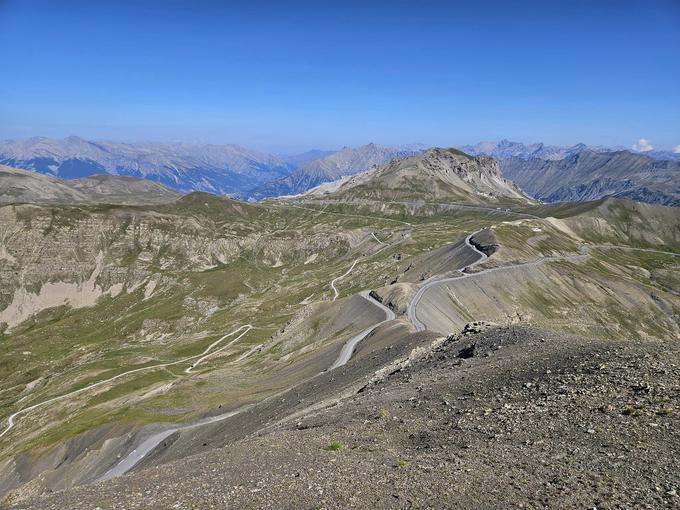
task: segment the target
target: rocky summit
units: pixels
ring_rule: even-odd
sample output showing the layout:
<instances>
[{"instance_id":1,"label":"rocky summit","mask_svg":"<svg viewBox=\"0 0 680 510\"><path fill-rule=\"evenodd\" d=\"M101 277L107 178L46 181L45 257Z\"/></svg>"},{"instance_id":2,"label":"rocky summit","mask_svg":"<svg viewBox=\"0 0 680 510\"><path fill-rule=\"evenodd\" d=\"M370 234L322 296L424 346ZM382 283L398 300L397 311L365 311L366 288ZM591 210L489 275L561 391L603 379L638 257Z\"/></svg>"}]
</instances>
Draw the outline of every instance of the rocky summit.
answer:
<instances>
[{"instance_id":1,"label":"rocky summit","mask_svg":"<svg viewBox=\"0 0 680 510\"><path fill-rule=\"evenodd\" d=\"M436 201L449 200L464 203L499 203L507 200L527 203L531 201L516 185L502 176L497 160L486 156L471 156L456 149L432 148L419 155L398 159L388 164L355 176L342 183L337 189L338 195L348 199L365 195L375 199L379 197L390 199L406 198L416 200L432 200Z\"/></svg>"}]
</instances>

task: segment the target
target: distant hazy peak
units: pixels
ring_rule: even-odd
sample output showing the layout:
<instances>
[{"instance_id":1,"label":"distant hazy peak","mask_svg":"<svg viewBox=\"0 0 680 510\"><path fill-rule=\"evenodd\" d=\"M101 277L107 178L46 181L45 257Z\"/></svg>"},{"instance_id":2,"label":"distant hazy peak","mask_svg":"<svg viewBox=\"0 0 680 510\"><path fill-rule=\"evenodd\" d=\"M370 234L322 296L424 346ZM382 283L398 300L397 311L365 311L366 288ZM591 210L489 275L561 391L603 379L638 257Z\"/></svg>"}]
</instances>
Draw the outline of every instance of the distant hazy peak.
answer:
<instances>
[{"instance_id":1,"label":"distant hazy peak","mask_svg":"<svg viewBox=\"0 0 680 510\"><path fill-rule=\"evenodd\" d=\"M597 153L617 152L630 149L620 146L612 147L600 146L589 146L581 142L571 146L565 146L547 145L541 142L526 144L503 139L497 142L486 141L471 145L460 146L459 148L474 155L486 154L501 159L515 158L526 159L560 160L580 152L588 150ZM668 151L648 151L643 153L656 159L673 160L680 160L680 154L675 154ZM635 152L642 155L642 152Z\"/></svg>"}]
</instances>

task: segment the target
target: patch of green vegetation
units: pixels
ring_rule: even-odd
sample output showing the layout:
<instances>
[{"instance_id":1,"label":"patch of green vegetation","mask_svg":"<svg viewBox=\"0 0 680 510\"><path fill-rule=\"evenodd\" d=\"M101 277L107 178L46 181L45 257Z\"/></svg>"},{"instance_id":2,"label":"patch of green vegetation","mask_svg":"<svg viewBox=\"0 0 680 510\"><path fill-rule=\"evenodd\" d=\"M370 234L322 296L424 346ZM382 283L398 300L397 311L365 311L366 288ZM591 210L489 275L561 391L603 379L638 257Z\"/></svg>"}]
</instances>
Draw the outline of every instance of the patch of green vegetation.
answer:
<instances>
[{"instance_id":1,"label":"patch of green vegetation","mask_svg":"<svg viewBox=\"0 0 680 510\"><path fill-rule=\"evenodd\" d=\"M114 385L110 389L99 394L89 400L88 405L93 406L106 402L112 401L118 398L133 394L158 383L167 382L174 380L176 376L164 369L160 368L152 371L131 375L129 379Z\"/></svg>"},{"instance_id":2,"label":"patch of green vegetation","mask_svg":"<svg viewBox=\"0 0 680 510\"><path fill-rule=\"evenodd\" d=\"M329 443L325 448L325 450L330 451L337 451L341 450L346 447L345 446L342 442L335 440Z\"/></svg>"},{"instance_id":3,"label":"patch of green vegetation","mask_svg":"<svg viewBox=\"0 0 680 510\"><path fill-rule=\"evenodd\" d=\"M644 415L644 406L638 405L634 406L629 406L624 409L622 413L623 414L627 416L638 417Z\"/></svg>"},{"instance_id":4,"label":"patch of green vegetation","mask_svg":"<svg viewBox=\"0 0 680 510\"><path fill-rule=\"evenodd\" d=\"M452 154L465 157L469 159L473 159L473 156L470 155L458 149L451 147L444 149L444 150Z\"/></svg>"},{"instance_id":5,"label":"patch of green vegetation","mask_svg":"<svg viewBox=\"0 0 680 510\"><path fill-rule=\"evenodd\" d=\"M534 282L528 281L526 290L522 295L522 300L527 308L541 314L547 320L558 318L558 314L554 310L556 306L554 299L554 295L547 289L543 288Z\"/></svg>"},{"instance_id":6,"label":"patch of green vegetation","mask_svg":"<svg viewBox=\"0 0 680 510\"><path fill-rule=\"evenodd\" d=\"M142 424L154 422L180 422L186 419L184 415L165 416L154 413L149 413L141 409L136 409L123 406L107 409L103 409L99 407L82 409L75 415L61 417L59 426L49 428L38 436L27 441L22 444L20 450L24 451L34 448L48 446L96 428L105 424L114 422L132 424Z\"/></svg>"}]
</instances>

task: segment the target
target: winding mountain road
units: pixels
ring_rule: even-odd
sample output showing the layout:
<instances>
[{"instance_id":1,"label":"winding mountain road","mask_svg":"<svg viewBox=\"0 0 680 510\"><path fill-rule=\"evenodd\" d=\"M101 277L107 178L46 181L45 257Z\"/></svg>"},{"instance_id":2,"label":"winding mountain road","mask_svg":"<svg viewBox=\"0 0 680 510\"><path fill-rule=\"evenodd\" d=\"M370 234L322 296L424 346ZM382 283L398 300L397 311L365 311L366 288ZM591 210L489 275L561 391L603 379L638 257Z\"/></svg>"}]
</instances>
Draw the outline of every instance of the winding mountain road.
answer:
<instances>
[{"instance_id":1,"label":"winding mountain road","mask_svg":"<svg viewBox=\"0 0 680 510\"><path fill-rule=\"evenodd\" d=\"M247 324L223 336L208 347L204 353L209 352L201 357L193 364L185 370L185 373L189 373L201 363L205 360L221 352L239 340L254 327L249 324ZM243 332L231 341L222 347L214 351L211 349L230 336L233 336L236 332L243 330Z\"/></svg>"},{"instance_id":2,"label":"winding mountain road","mask_svg":"<svg viewBox=\"0 0 680 510\"><path fill-rule=\"evenodd\" d=\"M485 254L478 250L471 242L471 237L481 231L478 231L466 237L465 242L470 248L480 255L476 261L461 269L464 273L455 277L441 278L435 276L428 280L420 287L407 306L407 315L417 331L422 331L427 329L427 325L418 318L417 312L417 308L425 293L434 286L464 279L477 277L483 275L519 267L524 267L539 266L548 262L559 261L567 261L580 260L588 257L590 249L601 247L598 245L580 245L579 254L571 255L543 257L532 261L506 265L482 270L474 273L466 272L488 258ZM671 252L661 252L670 255L678 255Z\"/></svg>"},{"instance_id":3,"label":"winding mountain road","mask_svg":"<svg viewBox=\"0 0 680 510\"><path fill-rule=\"evenodd\" d=\"M679 256L680 254L650 249L621 247L606 245L582 245L580 254L574 255L546 257L533 261L487 269L474 273L466 272L487 259L487 255L478 249L471 241L472 237L482 230L478 230L465 238L465 244L479 255L478 259L463 268L463 275L449 278L439 278L435 276L421 287L408 305L407 314L417 331L427 330L427 325L418 319L416 311L420 301L427 290L436 285L463 279L476 277L480 275L516 267L537 266L550 261L583 259L589 255L588 250L595 247L628 249ZM182 426L173 428L156 433L146 439L120 462L103 475L102 479L107 479L122 475L130 470L167 438L175 433L195 428L227 419L272 398L285 393L288 389L257 403L249 404L232 411ZM347 341L343 346L337 358L327 371L333 370L346 364L351 358L358 344L379 326L396 318L395 313L390 309L372 297L369 290L364 290L358 294L371 304L381 309L385 314L385 319L367 328ZM335 293L333 301L337 299L339 293L334 283L350 274L360 259L356 259L344 274L332 280L331 285ZM185 371L188 372L206 358L219 352L219 350L202 357L196 364ZM220 350L226 348L246 333L248 329ZM225 335L218 342L229 336ZM236 330L229 335L240 331Z\"/></svg>"},{"instance_id":4,"label":"winding mountain road","mask_svg":"<svg viewBox=\"0 0 680 510\"><path fill-rule=\"evenodd\" d=\"M359 295L385 312L386 318L382 321L373 325L352 338L344 345L338 357L328 370L332 370L346 364L351 357L358 343L379 326L384 323L396 319L396 315L392 310L373 298L368 290L363 290Z\"/></svg>"},{"instance_id":5,"label":"winding mountain road","mask_svg":"<svg viewBox=\"0 0 680 510\"><path fill-rule=\"evenodd\" d=\"M153 434L140 443L134 450L103 475L100 479L104 480L123 475L134 467L161 443L170 436L175 433L192 429L205 425L225 420L259 404L284 393L291 388L287 388L273 396L256 403L246 405L229 412L201 420L194 423L172 428ZM395 313L390 309L372 297L369 290L364 290L358 294L369 303L381 309L385 314L385 319L364 330L347 341L343 346L338 356L334 362L326 371L338 368L346 364L351 358L358 344L375 329L386 322L396 319ZM203 357L194 365L185 371L188 372L207 357L216 354L219 350ZM243 336L244 332L220 350L224 349ZM350 273L358 261L358 258L346 273L342 275L343 277ZM333 283L342 277L338 277L332 281L331 285L337 293Z\"/></svg>"},{"instance_id":6,"label":"winding mountain road","mask_svg":"<svg viewBox=\"0 0 680 510\"><path fill-rule=\"evenodd\" d=\"M472 242L472 237L482 231L478 230L465 237L465 244L478 255L477 260L462 268L463 274L455 277L445 278L434 277L421 286L408 305L407 312L409 318L417 331L427 330L427 326L417 317L417 307L426 291L436 285L517 267L536 266L550 261L583 259L589 255L588 250L595 247L614 248L620 247L605 245L582 245L580 254L574 255L546 257L533 261L487 269L474 273L467 272L488 258L486 254L479 250ZM125 474L135 466L162 442L174 433L188 430L227 419L259 404L284 393L291 388L288 388L262 401L246 405L232 411L189 424L165 430L152 435L139 444L130 454L104 474L101 479L108 479ZM396 313L372 297L369 290L364 290L358 294L369 303L381 309L385 314L385 319L367 328L347 341L343 346L335 361L326 371L334 370L346 364L351 358L358 344L379 326L396 318ZM351 273L360 259L356 259L345 273L333 279L330 284L334 292L333 302L340 296L335 283ZM193 365L186 370L187 373L205 359L224 349L242 337L248 330L220 349L203 356ZM629 249L679 256L677 253L641 248L631 248ZM217 343L240 330L240 328L218 340L207 349L211 349Z\"/></svg>"},{"instance_id":7,"label":"winding mountain road","mask_svg":"<svg viewBox=\"0 0 680 510\"><path fill-rule=\"evenodd\" d=\"M414 326L417 331L423 331L427 329L426 325L417 317L417 307L425 292L430 288L435 285L448 281L460 279L461 276L443 279L436 275L429 279L420 287L407 306L407 315L410 321ZM488 258L488 256L471 243L471 238L483 230L483 228L468 235L465 239L465 244L476 253L480 256L478 259L462 269L462 271L467 271Z\"/></svg>"}]
</instances>

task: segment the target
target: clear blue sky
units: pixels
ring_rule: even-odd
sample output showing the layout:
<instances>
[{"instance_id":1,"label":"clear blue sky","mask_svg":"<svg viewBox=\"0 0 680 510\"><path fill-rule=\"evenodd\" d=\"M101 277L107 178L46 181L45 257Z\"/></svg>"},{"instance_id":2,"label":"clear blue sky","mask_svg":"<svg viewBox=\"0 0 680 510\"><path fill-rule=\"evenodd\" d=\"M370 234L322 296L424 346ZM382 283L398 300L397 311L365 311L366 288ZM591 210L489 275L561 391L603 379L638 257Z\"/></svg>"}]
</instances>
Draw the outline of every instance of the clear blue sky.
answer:
<instances>
[{"instance_id":1,"label":"clear blue sky","mask_svg":"<svg viewBox=\"0 0 680 510\"><path fill-rule=\"evenodd\" d=\"M0 138L77 135L118 140L176 140L233 143L275 151L362 144L371 141L387 144L417 142L448 145L504 138L565 144L579 142L629 146L643 136L659 149L680 145L680 0L419 1L360 2L232 1L74 1L0 0Z\"/></svg>"}]
</instances>

